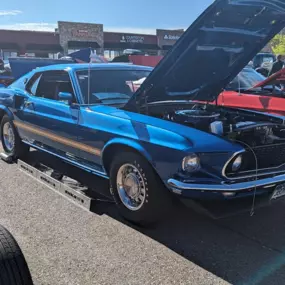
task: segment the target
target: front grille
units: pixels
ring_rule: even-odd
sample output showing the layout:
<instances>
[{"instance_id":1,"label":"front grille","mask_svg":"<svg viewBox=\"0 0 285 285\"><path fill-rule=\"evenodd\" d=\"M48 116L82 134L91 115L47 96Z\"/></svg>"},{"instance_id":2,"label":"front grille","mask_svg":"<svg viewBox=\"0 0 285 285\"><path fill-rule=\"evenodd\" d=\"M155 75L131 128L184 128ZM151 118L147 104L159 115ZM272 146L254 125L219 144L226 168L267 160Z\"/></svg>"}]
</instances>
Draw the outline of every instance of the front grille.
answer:
<instances>
[{"instance_id":1,"label":"front grille","mask_svg":"<svg viewBox=\"0 0 285 285\"><path fill-rule=\"evenodd\" d=\"M265 168L277 167L285 163L285 144L276 144L274 145L270 145L257 147L253 148L254 151L256 155L258 163L258 169ZM253 156L252 151L251 154ZM249 152L251 151L246 151Z\"/></svg>"},{"instance_id":2,"label":"front grille","mask_svg":"<svg viewBox=\"0 0 285 285\"><path fill-rule=\"evenodd\" d=\"M282 144L266 145L255 147L253 149L257 159L257 165L259 170L270 168L276 168L282 166L285 162L285 145L283 142ZM241 175L246 171L256 171L256 162L255 157L251 150L247 149L245 153L243 153L243 163L241 167L238 172L234 173L232 171L232 162L227 166L225 174L230 177L237 177Z\"/></svg>"}]
</instances>

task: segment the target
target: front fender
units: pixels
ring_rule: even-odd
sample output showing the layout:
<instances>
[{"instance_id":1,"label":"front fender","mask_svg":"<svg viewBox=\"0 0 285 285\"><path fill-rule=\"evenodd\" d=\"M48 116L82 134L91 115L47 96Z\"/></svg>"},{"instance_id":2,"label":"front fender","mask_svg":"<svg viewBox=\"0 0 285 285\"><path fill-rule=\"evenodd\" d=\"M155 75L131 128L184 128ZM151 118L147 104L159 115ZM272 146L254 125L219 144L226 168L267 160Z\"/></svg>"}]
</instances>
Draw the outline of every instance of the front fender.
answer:
<instances>
[{"instance_id":1,"label":"front fender","mask_svg":"<svg viewBox=\"0 0 285 285\"><path fill-rule=\"evenodd\" d=\"M119 146L119 145L131 148L138 152L143 156L150 162L152 163L153 162L152 157L148 151L137 141L132 140L127 138L115 138L107 142L102 150L101 159L102 165L104 165L104 156L109 148L115 146Z\"/></svg>"},{"instance_id":2,"label":"front fender","mask_svg":"<svg viewBox=\"0 0 285 285\"><path fill-rule=\"evenodd\" d=\"M1 115L0 121L1 121L4 115L8 115L11 120L14 120L14 116L13 114L8 107L4 106L5 105L0 105L0 117Z\"/></svg>"}]
</instances>

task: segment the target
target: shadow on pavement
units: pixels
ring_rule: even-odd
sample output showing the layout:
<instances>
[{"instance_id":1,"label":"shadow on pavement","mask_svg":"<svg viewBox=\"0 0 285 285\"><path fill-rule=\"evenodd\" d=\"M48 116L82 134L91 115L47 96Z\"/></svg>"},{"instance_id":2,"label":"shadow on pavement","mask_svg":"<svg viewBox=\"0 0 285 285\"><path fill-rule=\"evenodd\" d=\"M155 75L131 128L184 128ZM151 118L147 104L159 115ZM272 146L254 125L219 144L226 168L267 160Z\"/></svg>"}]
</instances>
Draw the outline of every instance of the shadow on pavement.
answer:
<instances>
[{"instance_id":1,"label":"shadow on pavement","mask_svg":"<svg viewBox=\"0 0 285 285\"><path fill-rule=\"evenodd\" d=\"M153 227L148 229L136 227L125 222L119 217L115 206L111 203L95 203L94 213L100 215L104 214L124 223L166 246L180 255L227 281L233 284L285 284L285 219L284 202L278 202L272 207L258 209L253 217L246 213L218 220L213 220L197 213L181 204L176 205L169 218ZM89 174L79 169L66 164L60 160L38 152L33 152L28 162L34 164L37 160L56 169L64 174L85 184L101 193L108 193L108 181Z\"/></svg>"}]
</instances>

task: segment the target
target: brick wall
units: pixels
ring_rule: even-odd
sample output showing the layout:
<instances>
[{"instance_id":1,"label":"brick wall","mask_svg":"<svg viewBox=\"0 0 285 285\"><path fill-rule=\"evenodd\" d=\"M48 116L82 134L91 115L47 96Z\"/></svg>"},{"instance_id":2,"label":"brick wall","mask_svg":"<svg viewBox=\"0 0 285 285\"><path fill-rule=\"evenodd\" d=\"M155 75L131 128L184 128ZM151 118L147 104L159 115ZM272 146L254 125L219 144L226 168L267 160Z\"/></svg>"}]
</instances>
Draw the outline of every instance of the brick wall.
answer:
<instances>
[{"instance_id":1,"label":"brick wall","mask_svg":"<svg viewBox=\"0 0 285 285\"><path fill-rule=\"evenodd\" d=\"M59 23L58 21L58 28L60 45L63 47L65 52L69 51L68 50L68 43L69 41L88 42L97 42L100 47L100 48L96 49L98 53L103 53L104 38L103 33L103 25L101 24L78 23L72 22L64 22L60 21Z\"/></svg>"}]
</instances>

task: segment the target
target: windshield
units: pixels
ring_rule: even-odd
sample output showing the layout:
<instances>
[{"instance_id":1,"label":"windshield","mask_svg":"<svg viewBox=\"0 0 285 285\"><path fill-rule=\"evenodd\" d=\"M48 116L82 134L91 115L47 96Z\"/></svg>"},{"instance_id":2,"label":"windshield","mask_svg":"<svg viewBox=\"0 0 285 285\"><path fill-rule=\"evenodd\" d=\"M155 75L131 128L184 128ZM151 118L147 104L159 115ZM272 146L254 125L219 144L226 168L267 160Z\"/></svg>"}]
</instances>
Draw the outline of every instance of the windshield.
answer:
<instances>
[{"instance_id":1,"label":"windshield","mask_svg":"<svg viewBox=\"0 0 285 285\"><path fill-rule=\"evenodd\" d=\"M150 74L151 70L87 70L77 71L77 78L80 86L83 99L85 104L97 104L99 103L108 105L126 103L133 94L140 86L148 75Z\"/></svg>"},{"instance_id":2,"label":"windshield","mask_svg":"<svg viewBox=\"0 0 285 285\"><path fill-rule=\"evenodd\" d=\"M251 68L245 68L237 75L239 76L235 77L233 81L228 85L226 89L229 90L238 90L240 89L245 90L249 89L253 87L259 83L265 80L266 78L262 75Z\"/></svg>"},{"instance_id":3,"label":"windshield","mask_svg":"<svg viewBox=\"0 0 285 285\"><path fill-rule=\"evenodd\" d=\"M262 59L262 63L267 62L273 62L274 61L274 57L272 56L264 56Z\"/></svg>"}]
</instances>

